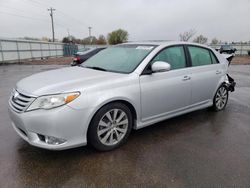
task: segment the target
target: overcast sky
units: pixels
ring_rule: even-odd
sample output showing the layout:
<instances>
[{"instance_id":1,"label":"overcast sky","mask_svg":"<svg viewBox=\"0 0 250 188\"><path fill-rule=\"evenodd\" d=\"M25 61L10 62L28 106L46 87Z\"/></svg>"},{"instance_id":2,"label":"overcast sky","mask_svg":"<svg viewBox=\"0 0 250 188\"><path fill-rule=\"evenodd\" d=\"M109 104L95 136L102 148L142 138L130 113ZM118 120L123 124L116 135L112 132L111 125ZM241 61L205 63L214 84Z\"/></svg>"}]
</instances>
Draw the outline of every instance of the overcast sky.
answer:
<instances>
[{"instance_id":1,"label":"overcast sky","mask_svg":"<svg viewBox=\"0 0 250 188\"><path fill-rule=\"evenodd\" d=\"M223 41L250 41L250 0L154 0L0 0L0 37L35 37L40 38L44 36L51 38L51 23L49 13L46 9L51 6L56 9L54 17L55 23L55 37L58 39L68 35L68 31L72 35L78 38L84 38L88 36L88 26L93 27L92 34L96 36L103 34L106 36L108 32L120 28L127 30L129 33L129 41L148 40L179 40L179 33L193 29L197 30L197 35L202 34L210 39L215 37Z\"/></svg>"}]
</instances>

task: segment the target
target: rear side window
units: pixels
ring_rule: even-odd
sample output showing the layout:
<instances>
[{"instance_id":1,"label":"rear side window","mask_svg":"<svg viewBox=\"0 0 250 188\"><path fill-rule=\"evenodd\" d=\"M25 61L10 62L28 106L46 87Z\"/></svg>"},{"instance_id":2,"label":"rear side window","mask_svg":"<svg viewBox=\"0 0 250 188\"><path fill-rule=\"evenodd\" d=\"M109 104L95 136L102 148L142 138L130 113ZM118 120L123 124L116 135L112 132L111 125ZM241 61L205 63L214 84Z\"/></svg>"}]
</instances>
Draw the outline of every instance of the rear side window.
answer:
<instances>
[{"instance_id":1,"label":"rear side window","mask_svg":"<svg viewBox=\"0 0 250 188\"><path fill-rule=\"evenodd\" d=\"M173 47L169 47L163 50L157 54L151 62L151 66L154 62L159 61L161 61L169 63L171 66L171 70L178 69L186 67L185 53L183 47L181 46L175 46Z\"/></svg>"},{"instance_id":2,"label":"rear side window","mask_svg":"<svg viewBox=\"0 0 250 188\"><path fill-rule=\"evenodd\" d=\"M213 63L210 55L210 51L204 48L196 47L192 46L189 46L188 49L191 57L192 65L193 66L197 66L208 65Z\"/></svg>"},{"instance_id":3,"label":"rear side window","mask_svg":"<svg viewBox=\"0 0 250 188\"><path fill-rule=\"evenodd\" d=\"M213 54L210 50L211 60L212 58L212 63L215 64L219 63L217 59L214 54L214 52Z\"/></svg>"}]
</instances>

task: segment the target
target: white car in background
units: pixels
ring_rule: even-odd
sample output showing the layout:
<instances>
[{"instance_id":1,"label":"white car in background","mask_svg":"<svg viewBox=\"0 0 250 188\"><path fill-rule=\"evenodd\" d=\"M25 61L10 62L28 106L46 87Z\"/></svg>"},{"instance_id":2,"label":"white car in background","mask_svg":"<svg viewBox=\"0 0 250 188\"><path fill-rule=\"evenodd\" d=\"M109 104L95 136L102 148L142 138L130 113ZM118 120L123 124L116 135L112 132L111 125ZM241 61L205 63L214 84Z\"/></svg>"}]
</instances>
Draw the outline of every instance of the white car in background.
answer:
<instances>
[{"instance_id":1,"label":"white car in background","mask_svg":"<svg viewBox=\"0 0 250 188\"><path fill-rule=\"evenodd\" d=\"M227 77L228 61L220 54L211 48L201 45L182 42L139 42L137 43L127 43L107 48L86 61L80 67L71 67L58 69L32 75L19 81L13 91L9 103L9 111L13 126L17 133L25 140L32 145L47 149L60 150L85 145L89 143L97 149L103 151L107 151L116 148L125 142L132 129L139 129L176 116L200 109L211 107L216 111L223 110L227 103L229 90L233 91L235 83Z\"/></svg>"}]
</instances>

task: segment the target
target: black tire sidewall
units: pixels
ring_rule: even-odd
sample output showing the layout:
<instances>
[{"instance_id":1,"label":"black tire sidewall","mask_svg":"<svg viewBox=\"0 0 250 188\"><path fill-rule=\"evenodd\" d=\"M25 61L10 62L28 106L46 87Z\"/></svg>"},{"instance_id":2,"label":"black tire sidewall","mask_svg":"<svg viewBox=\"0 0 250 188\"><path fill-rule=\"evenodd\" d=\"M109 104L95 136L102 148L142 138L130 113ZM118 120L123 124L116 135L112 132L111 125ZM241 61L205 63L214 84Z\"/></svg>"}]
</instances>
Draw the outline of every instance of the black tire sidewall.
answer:
<instances>
[{"instance_id":1,"label":"black tire sidewall","mask_svg":"<svg viewBox=\"0 0 250 188\"><path fill-rule=\"evenodd\" d=\"M132 115L130 110L125 104L121 103L111 103L104 106L100 109L97 112L94 116L90 124L87 136L88 142L89 143L96 149L100 151L107 151L112 150L120 146L125 143L131 131L133 124L133 120ZM127 132L122 140L118 143L112 146L105 145L100 141L98 136L97 134L97 130L100 119L104 116L103 115L111 109L120 109L125 112L128 118L128 127Z\"/></svg>"}]
</instances>

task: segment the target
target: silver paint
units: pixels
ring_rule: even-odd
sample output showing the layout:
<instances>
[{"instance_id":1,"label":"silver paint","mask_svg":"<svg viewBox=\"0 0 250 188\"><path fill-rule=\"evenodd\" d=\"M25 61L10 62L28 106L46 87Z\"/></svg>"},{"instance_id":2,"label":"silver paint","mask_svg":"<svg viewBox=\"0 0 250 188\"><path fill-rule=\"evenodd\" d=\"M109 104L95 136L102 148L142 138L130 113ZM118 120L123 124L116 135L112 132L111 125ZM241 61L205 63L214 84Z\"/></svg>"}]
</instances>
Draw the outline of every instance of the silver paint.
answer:
<instances>
[{"instance_id":1,"label":"silver paint","mask_svg":"<svg viewBox=\"0 0 250 188\"><path fill-rule=\"evenodd\" d=\"M190 67L181 69L155 73L148 75L140 75L151 59L162 49L168 46L179 44L190 44L182 42L166 42L162 43L156 42L144 44L158 45L141 63L131 74L124 74L100 71L78 67L72 67L59 69L36 74L23 79L17 83L15 90L28 96L35 97L46 95L78 91L82 93L77 99L63 106L49 110L36 110L28 112L17 113L10 106L9 111L13 126L19 135L32 145L48 149L59 150L75 147L87 144L87 133L90 122L95 113L103 106L108 103L116 101L124 101L131 104L135 110L136 114L134 129L138 129L172 117L196 110L208 107L213 104L213 98L218 87L227 80L226 74L228 67L228 61L218 53L209 47L203 46L210 49L214 52L220 62L219 64L215 64L197 67ZM47 135L68 140L63 145L48 145L39 140L37 134ZM27 136L22 135L19 128L26 132ZM197 44L192 45L202 46Z\"/></svg>"}]
</instances>

